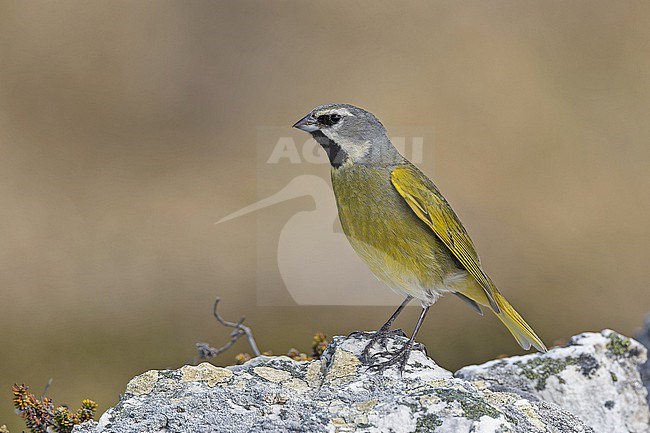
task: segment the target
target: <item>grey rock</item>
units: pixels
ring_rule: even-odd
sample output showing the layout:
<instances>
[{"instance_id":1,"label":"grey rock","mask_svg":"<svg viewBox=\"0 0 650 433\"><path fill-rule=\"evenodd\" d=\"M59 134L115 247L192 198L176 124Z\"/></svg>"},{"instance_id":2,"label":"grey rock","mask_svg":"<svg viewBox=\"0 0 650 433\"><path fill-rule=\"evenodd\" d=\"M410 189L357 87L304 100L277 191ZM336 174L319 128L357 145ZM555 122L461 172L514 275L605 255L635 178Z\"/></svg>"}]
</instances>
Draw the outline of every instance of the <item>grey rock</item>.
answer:
<instances>
[{"instance_id":1,"label":"grey rock","mask_svg":"<svg viewBox=\"0 0 650 433\"><path fill-rule=\"evenodd\" d=\"M547 353L514 357L492 361L482 365L465 367L454 374L458 378L483 383L491 390L512 392L528 398L536 398L555 404L576 415L593 428L596 433L650 433L650 413L647 402L647 391L642 383L638 369L646 360L646 349L639 343L610 330L605 330L600 333L585 333L573 337L567 346L555 348Z\"/></svg>"},{"instance_id":2,"label":"grey rock","mask_svg":"<svg viewBox=\"0 0 650 433\"><path fill-rule=\"evenodd\" d=\"M650 350L650 315L646 316L644 324L637 336L638 341L646 347L646 349ZM641 375L641 379L645 386L648 391L648 402L650 405L650 360L648 360L638 368Z\"/></svg>"},{"instance_id":3,"label":"grey rock","mask_svg":"<svg viewBox=\"0 0 650 433\"><path fill-rule=\"evenodd\" d=\"M186 432L344 432L532 433L593 433L592 421L579 412L580 406L571 406L566 398L547 396L544 391L555 391L592 400L590 381L598 384L598 394L612 396L613 406L605 413L633 417L632 427L642 420L642 411L637 405L640 391L633 386L635 379L640 387L636 365L646 355L636 342L616 346L615 353L607 354L601 346L611 339L604 333L579 335L568 348L553 349L547 355L531 355L495 361L499 366L514 366L503 370L507 377L492 376L497 364L464 368L456 376L440 367L421 350L413 350L402 376L394 369L381 372L372 371L358 358L367 340L361 337L334 337L321 360L309 362L297 362L285 357L257 357L240 366L221 368L208 363L172 370L148 371L131 380L118 404L102 415L99 421L75 427L74 433ZM547 374L539 360L566 360L567 349L576 360ZM389 337L386 349L393 351L406 342L403 337ZM538 376L510 382L521 375L521 371L534 371ZM375 363L387 358L383 349L372 353ZM642 431L629 429L624 430L611 429L608 433ZM606 367L619 376L615 383ZM613 396L619 392L632 392L629 396ZM611 425L625 425L625 420L613 421ZM606 371L609 383L601 380Z\"/></svg>"}]
</instances>

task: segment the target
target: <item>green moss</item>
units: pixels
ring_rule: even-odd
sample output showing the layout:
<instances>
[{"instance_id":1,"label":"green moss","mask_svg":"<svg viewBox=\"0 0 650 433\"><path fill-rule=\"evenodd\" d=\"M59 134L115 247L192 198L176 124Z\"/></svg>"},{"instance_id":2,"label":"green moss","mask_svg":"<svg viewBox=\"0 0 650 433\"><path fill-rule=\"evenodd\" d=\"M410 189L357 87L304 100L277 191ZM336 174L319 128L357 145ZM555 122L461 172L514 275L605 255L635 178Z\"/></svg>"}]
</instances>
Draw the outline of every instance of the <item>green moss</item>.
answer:
<instances>
[{"instance_id":1,"label":"green moss","mask_svg":"<svg viewBox=\"0 0 650 433\"><path fill-rule=\"evenodd\" d=\"M607 348L613 355L617 356L621 356L625 355L628 351L631 344L630 340L620 335L621 334L611 333L608 338L610 340L607 344Z\"/></svg>"},{"instance_id":2,"label":"green moss","mask_svg":"<svg viewBox=\"0 0 650 433\"><path fill-rule=\"evenodd\" d=\"M569 365L577 365L578 361L573 358L558 359L546 358L535 358L525 362L518 361L514 363L520 368L523 375L530 380L536 380L535 389L539 391L544 390L546 387L547 379L552 376L556 376L564 370ZM558 376L558 381L563 384L566 382Z\"/></svg>"},{"instance_id":3,"label":"green moss","mask_svg":"<svg viewBox=\"0 0 650 433\"><path fill-rule=\"evenodd\" d=\"M498 418L501 416L501 412L469 393L461 390L451 389L436 389L434 392L444 401L449 403L454 402L458 402L461 406L465 417L474 420L478 420L483 416L488 416L492 418Z\"/></svg>"},{"instance_id":4,"label":"green moss","mask_svg":"<svg viewBox=\"0 0 650 433\"><path fill-rule=\"evenodd\" d=\"M613 382L617 382L618 380L618 378L616 374L612 372L610 372L610 375Z\"/></svg>"},{"instance_id":5,"label":"green moss","mask_svg":"<svg viewBox=\"0 0 650 433\"><path fill-rule=\"evenodd\" d=\"M435 431L436 427L441 426L443 422L440 418L432 414L428 414L430 415L425 415L418 418L416 425L415 433L424 433L431 432Z\"/></svg>"}]
</instances>

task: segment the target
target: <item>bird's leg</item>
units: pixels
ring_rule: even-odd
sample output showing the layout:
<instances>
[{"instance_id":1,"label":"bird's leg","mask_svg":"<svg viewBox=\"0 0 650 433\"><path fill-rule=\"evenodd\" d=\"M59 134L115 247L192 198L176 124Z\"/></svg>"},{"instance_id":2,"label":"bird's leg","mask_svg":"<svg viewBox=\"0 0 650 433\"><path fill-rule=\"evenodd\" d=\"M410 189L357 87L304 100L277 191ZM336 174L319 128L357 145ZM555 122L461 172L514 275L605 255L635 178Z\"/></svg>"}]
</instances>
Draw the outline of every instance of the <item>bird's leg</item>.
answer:
<instances>
[{"instance_id":1,"label":"bird's leg","mask_svg":"<svg viewBox=\"0 0 650 433\"><path fill-rule=\"evenodd\" d=\"M378 371L382 371L393 365L398 365L400 373L401 373L406 365L417 334L429 309L429 306L423 308L415 327L412 335L407 343L400 349L397 352L393 353L391 358L386 361L373 365L369 368Z\"/></svg>"},{"instance_id":2,"label":"bird's leg","mask_svg":"<svg viewBox=\"0 0 650 433\"><path fill-rule=\"evenodd\" d=\"M409 295L405 299L400 305L397 309L387 321L376 333L387 333L395 320L402 311L408 304L413 298L413 297Z\"/></svg>"},{"instance_id":3,"label":"bird's leg","mask_svg":"<svg viewBox=\"0 0 650 433\"><path fill-rule=\"evenodd\" d=\"M371 332L363 331L355 331L349 334L348 337L359 336L368 337L366 336L373 335L379 333L386 333L390 328L392 324L404 308L413 298L412 296L408 296L397 309L388 320L378 331L369 331Z\"/></svg>"},{"instance_id":4,"label":"bird's leg","mask_svg":"<svg viewBox=\"0 0 650 433\"><path fill-rule=\"evenodd\" d=\"M387 336L393 334L400 335L398 334L404 335L401 330L397 330L391 331L390 329L393 323L398 316L413 298L413 297L409 295L405 299L384 325L377 331L373 333L368 344L364 348L361 354L360 359L363 363L368 361L368 355L375 343L383 339Z\"/></svg>"}]
</instances>

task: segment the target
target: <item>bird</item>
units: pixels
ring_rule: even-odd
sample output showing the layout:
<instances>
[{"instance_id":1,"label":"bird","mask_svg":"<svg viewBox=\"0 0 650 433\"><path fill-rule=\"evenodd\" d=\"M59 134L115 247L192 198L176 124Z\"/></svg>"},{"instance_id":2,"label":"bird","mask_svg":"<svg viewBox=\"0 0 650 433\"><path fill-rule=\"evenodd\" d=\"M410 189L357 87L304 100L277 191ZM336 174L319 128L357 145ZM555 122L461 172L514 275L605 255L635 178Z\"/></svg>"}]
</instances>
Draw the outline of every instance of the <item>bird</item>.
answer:
<instances>
[{"instance_id":1,"label":"bird","mask_svg":"<svg viewBox=\"0 0 650 433\"><path fill-rule=\"evenodd\" d=\"M372 113L351 104L328 104L317 106L292 126L308 133L326 151L331 167L331 180L342 228L355 252L363 259L373 274L391 289L404 297L404 301L384 324L374 333L361 354L366 360L372 347L392 333L391 326L400 313L412 300L420 302L421 311L410 338L401 348L390 354L388 360L376 363L371 367L381 370L397 365L401 372L406 365L417 335L430 307L444 294L451 292L483 316L483 308L490 309L510 332L521 347L527 351L532 346L542 353L548 351L543 342L500 292L483 268L472 240L457 215L434 183L395 148L389 139L384 125Z\"/></svg>"}]
</instances>

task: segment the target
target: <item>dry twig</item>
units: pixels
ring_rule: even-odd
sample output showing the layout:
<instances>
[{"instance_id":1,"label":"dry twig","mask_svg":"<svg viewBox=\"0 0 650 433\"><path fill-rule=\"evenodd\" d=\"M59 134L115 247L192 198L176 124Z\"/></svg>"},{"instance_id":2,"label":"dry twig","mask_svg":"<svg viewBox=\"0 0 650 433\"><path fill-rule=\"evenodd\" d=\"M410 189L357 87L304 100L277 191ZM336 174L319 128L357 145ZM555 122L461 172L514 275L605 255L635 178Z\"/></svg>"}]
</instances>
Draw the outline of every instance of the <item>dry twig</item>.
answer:
<instances>
[{"instance_id":1,"label":"dry twig","mask_svg":"<svg viewBox=\"0 0 650 433\"><path fill-rule=\"evenodd\" d=\"M260 352L254 339L250 328L244 325L245 316L242 316L238 322L232 322L224 320L218 313L218 306L221 298L217 298L215 301L213 312L214 317L224 326L234 328L230 335L230 340L225 344L219 348L215 348L206 343L198 343L196 344L200 359L206 359L216 357L230 348L238 339L244 335L246 335L249 344L255 356L260 356Z\"/></svg>"}]
</instances>

